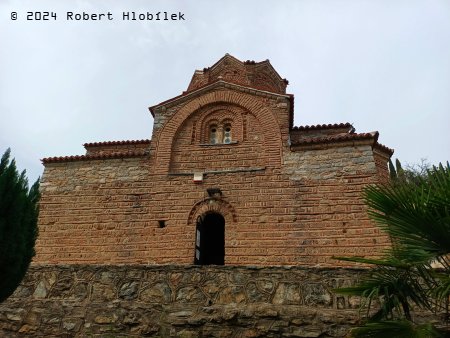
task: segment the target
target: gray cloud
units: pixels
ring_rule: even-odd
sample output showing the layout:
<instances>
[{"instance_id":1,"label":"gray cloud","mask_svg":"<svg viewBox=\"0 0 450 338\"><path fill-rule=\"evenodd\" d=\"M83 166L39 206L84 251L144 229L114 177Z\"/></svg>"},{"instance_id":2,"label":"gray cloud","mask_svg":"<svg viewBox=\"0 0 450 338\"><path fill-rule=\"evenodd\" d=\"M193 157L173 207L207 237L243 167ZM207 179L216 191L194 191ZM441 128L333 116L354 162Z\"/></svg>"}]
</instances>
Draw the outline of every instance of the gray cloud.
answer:
<instances>
[{"instance_id":1,"label":"gray cloud","mask_svg":"<svg viewBox=\"0 0 450 338\"><path fill-rule=\"evenodd\" d=\"M432 163L449 160L450 138L447 131L450 125L450 7L449 1L274 1L117 1L70 1L4 1L0 6L0 40L1 44L0 59L0 152L10 145L21 169L26 167L33 181L44 170L38 160L47 156L81 154L83 142L151 138L152 120L147 107L177 95L186 89L194 70L210 66L227 52L241 59L270 60L281 76L290 79L288 91L296 96L295 125L342 122L353 122L358 131L380 130L380 141L396 150L395 156L405 162L416 163L425 157ZM162 11L185 13L186 21L174 22L120 21L121 11L151 12ZM85 22L69 22L64 20L65 11L100 13L111 11L114 15L115 21ZM58 14L58 21L24 21L26 11L53 10ZM12 10L20 14L17 21L9 20Z\"/></svg>"}]
</instances>

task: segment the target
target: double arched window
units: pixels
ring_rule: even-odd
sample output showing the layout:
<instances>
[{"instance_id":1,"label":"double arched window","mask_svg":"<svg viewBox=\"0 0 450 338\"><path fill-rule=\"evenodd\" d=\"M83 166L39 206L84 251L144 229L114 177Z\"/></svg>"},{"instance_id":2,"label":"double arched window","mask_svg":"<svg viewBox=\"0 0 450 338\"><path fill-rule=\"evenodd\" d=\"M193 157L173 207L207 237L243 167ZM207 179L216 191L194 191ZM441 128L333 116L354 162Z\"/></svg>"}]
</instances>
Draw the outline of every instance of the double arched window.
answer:
<instances>
[{"instance_id":1,"label":"double arched window","mask_svg":"<svg viewBox=\"0 0 450 338\"><path fill-rule=\"evenodd\" d=\"M216 125L212 125L210 128L210 132L209 135L210 135L209 139L209 143L211 144L215 144L219 143L218 140L218 129Z\"/></svg>"},{"instance_id":2,"label":"double arched window","mask_svg":"<svg viewBox=\"0 0 450 338\"><path fill-rule=\"evenodd\" d=\"M209 128L209 143L212 144L228 144L232 143L232 127L230 123L225 123L227 124L220 125L212 124Z\"/></svg>"},{"instance_id":3,"label":"double arched window","mask_svg":"<svg viewBox=\"0 0 450 338\"><path fill-rule=\"evenodd\" d=\"M232 142L231 126L230 124L226 124L224 127L223 138L223 142L224 144L228 144Z\"/></svg>"}]
</instances>

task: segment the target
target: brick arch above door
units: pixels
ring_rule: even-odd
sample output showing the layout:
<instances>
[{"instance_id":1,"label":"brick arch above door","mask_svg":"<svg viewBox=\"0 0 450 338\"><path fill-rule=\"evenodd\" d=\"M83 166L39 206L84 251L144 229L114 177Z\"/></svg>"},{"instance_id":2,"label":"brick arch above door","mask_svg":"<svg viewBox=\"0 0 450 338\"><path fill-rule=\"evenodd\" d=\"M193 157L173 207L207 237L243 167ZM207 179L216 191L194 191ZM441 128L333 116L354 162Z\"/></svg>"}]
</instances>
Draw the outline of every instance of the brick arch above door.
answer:
<instances>
[{"instance_id":1,"label":"brick arch above door","mask_svg":"<svg viewBox=\"0 0 450 338\"><path fill-rule=\"evenodd\" d=\"M194 204L188 216L187 223L188 225L192 225L196 223L197 218L205 214L210 213L217 213L223 216L225 220L226 224L235 223L237 222L237 214L233 206L228 202L220 198L210 197L201 200Z\"/></svg>"}]
</instances>

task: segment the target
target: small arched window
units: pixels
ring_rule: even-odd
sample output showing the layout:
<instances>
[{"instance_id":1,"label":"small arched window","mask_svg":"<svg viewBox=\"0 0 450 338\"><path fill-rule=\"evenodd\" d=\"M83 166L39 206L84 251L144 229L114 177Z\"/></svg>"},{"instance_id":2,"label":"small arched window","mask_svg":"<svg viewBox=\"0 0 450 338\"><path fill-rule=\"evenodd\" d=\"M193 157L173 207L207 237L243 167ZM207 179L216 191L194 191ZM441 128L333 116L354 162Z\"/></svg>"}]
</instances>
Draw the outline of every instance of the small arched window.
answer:
<instances>
[{"instance_id":1,"label":"small arched window","mask_svg":"<svg viewBox=\"0 0 450 338\"><path fill-rule=\"evenodd\" d=\"M209 136L210 136L209 138L210 144L217 144L218 142L218 133L217 126L214 125L210 127L210 131Z\"/></svg>"},{"instance_id":2,"label":"small arched window","mask_svg":"<svg viewBox=\"0 0 450 338\"><path fill-rule=\"evenodd\" d=\"M231 127L232 126L228 124L224 126L223 138L223 142L224 144L228 144L232 142Z\"/></svg>"}]
</instances>

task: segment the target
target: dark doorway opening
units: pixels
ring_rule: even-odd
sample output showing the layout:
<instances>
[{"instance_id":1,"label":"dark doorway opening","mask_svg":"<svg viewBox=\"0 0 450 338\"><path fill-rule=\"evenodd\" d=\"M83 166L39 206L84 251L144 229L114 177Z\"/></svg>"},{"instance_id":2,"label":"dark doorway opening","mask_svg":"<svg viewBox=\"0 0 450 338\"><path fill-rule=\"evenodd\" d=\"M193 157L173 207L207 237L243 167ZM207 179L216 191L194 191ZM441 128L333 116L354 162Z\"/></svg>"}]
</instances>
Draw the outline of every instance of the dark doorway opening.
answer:
<instances>
[{"instance_id":1,"label":"dark doorway opening","mask_svg":"<svg viewBox=\"0 0 450 338\"><path fill-rule=\"evenodd\" d=\"M225 220L223 216L217 213L209 213L202 216L198 217L196 227L195 264L202 265L224 265L225 249Z\"/></svg>"}]
</instances>

